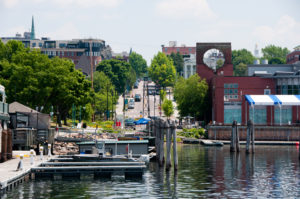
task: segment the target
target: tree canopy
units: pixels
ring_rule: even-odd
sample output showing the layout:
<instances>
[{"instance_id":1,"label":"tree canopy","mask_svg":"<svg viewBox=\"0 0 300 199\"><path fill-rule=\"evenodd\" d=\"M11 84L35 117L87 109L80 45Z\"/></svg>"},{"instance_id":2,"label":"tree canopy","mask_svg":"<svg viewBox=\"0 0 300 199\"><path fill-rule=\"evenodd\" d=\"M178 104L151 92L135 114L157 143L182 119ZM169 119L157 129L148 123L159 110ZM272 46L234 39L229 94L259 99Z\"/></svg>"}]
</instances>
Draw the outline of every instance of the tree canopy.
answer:
<instances>
[{"instance_id":1,"label":"tree canopy","mask_svg":"<svg viewBox=\"0 0 300 199\"><path fill-rule=\"evenodd\" d=\"M129 62L132 68L134 69L137 76L141 76L142 74L147 72L147 63L145 59L139 54L135 52L132 52L129 57Z\"/></svg>"},{"instance_id":2,"label":"tree canopy","mask_svg":"<svg viewBox=\"0 0 300 199\"><path fill-rule=\"evenodd\" d=\"M99 63L99 64L95 70L103 72L106 76L110 78L111 81L119 93L123 93L125 91L126 85L132 87L136 79L135 73L130 64L127 62L115 59L110 59L112 60L105 60Z\"/></svg>"},{"instance_id":3,"label":"tree canopy","mask_svg":"<svg viewBox=\"0 0 300 199\"><path fill-rule=\"evenodd\" d=\"M172 116L174 112L174 108L171 100L166 99L163 101L162 108L162 109L164 113L164 115L168 117L169 119L170 117L171 116Z\"/></svg>"},{"instance_id":4,"label":"tree canopy","mask_svg":"<svg viewBox=\"0 0 300 199\"><path fill-rule=\"evenodd\" d=\"M181 117L188 116L194 116L199 119L199 118L203 118L204 115L207 110L207 98L208 86L205 80L200 78L197 74L190 76L187 80L182 77L179 78L175 85L174 92L174 96L176 100Z\"/></svg>"},{"instance_id":5,"label":"tree canopy","mask_svg":"<svg viewBox=\"0 0 300 199\"><path fill-rule=\"evenodd\" d=\"M175 67L176 68L176 72L179 74L181 74L183 70L184 62L183 57L179 52L175 53L173 52L169 55L167 56L172 59Z\"/></svg>"},{"instance_id":6,"label":"tree canopy","mask_svg":"<svg viewBox=\"0 0 300 199\"><path fill-rule=\"evenodd\" d=\"M169 58L163 53L162 52L158 52L158 54L154 56L151 65L149 69L149 74L153 81L163 87L172 86L174 85L176 74L176 70L173 64L173 61Z\"/></svg>"},{"instance_id":7,"label":"tree canopy","mask_svg":"<svg viewBox=\"0 0 300 199\"><path fill-rule=\"evenodd\" d=\"M286 48L284 48L277 46L273 45L269 45L262 49L263 57L264 59L268 59L270 63L270 61L271 61L275 63L286 63L286 55L291 52ZM277 59L274 59L275 58Z\"/></svg>"},{"instance_id":8,"label":"tree canopy","mask_svg":"<svg viewBox=\"0 0 300 199\"><path fill-rule=\"evenodd\" d=\"M4 85L6 89L7 101L9 103L17 101L34 109L37 106L44 107L43 112L50 112L51 106L53 106L54 110L58 110L61 116L65 119L73 104L80 105L84 105L91 101L90 95L91 93L90 86L90 81L87 80L81 71L75 69L74 64L70 61L65 59L61 59L57 57L50 59L45 55L41 54L39 50L32 50L25 48L21 42L17 41L10 41L4 45L0 40L0 83Z\"/></svg>"},{"instance_id":9,"label":"tree canopy","mask_svg":"<svg viewBox=\"0 0 300 199\"><path fill-rule=\"evenodd\" d=\"M238 50L233 50L232 53L232 60L234 72L235 77L236 76L242 76L246 74L246 71L247 67L241 67L249 64L253 64L255 58L250 51L249 51L245 49L242 49ZM242 63L243 65L239 65ZM237 67L238 65L240 66L238 67Z\"/></svg>"}]
</instances>

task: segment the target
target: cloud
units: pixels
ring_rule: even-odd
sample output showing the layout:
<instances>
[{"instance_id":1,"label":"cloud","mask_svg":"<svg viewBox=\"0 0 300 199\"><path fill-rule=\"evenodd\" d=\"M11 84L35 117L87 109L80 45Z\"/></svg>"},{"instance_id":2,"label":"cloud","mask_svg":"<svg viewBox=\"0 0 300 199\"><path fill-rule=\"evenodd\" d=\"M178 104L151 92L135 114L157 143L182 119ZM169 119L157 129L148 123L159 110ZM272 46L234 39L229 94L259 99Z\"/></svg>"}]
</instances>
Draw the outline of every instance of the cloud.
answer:
<instances>
[{"instance_id":1,"label":"cloud","mask_svg":"<svg viewBox=\"0 0 300 199\"><path fill-rule=\"evenodd\" d=\"M3 0L3 2L2 2L5 7L7 8L11 8L15 6L19 3L19 0Z\"/></svg>"},{"instance_id":2,"label":"cloud","mask_svg":"<svg viewBox=\"0 0 300 199\"><path fill-rule=\"evenodd\" d=\"M63 7L64 8L69 6L88 7L100 6L103 7L115 7L119 5L124 0L50 0L52 1L48 1L59 7ZM4 5L7 8L11 8L17 6L17 5L22 2L19 0L0 0ZM27 0L26 3L27 4L36 4L43 3L48 0Z\"/></svg>"},{"instance_id":3,"label":"cloud","mask_svg":"<svg viewBox=\"0 0 300 199\"><path fill-rule=\"evenodd\" d=\"M73 38L74 39L82 37L79 31L73 23L70 22L63 25L57 29L52 32L46 34L52 39L61 40Z\"/></svg>"},{"instance_id":4,"label":"cloud","mask_svg":"<svg viewBox=\"0 0 300 199\"><path fill-rule=\"evenodd\" d=\"M162 16L169 18L181 19L194 18L206 20L210 18L215 18L216 14L211 10L206 0L163 0L157 4L156 9L157 13Z\"/></svg>"},{"instance_id":5,"label":"cloud","mask_svg":"<svg viewBox=\"0 0 300 199\"><path fill-rule=\"evenodd\" d=\"M296 45L298 44L296 43L300 41L300 22L295 20L292 16L285 15L281 17L280 18L275 25L271 26L265 25L256 27L253 32L254 37L259 41L264 43L267 44L275 44L292 45Z\"/></svg>"}]
</instances>

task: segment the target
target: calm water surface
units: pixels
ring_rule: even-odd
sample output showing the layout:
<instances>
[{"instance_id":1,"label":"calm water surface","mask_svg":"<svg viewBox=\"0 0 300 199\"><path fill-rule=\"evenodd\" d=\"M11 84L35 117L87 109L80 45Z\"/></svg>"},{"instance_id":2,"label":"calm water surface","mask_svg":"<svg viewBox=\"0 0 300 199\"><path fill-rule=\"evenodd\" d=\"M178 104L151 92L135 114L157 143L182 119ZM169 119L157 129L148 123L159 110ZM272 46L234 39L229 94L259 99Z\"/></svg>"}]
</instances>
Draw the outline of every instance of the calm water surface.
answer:
<instances>
[{"instance_id":1,"label":"calm water surface","mask_svg":"<svg viewBox=\"0 0 300 199\"><path fill-rule=\"evenodd\" d=\"M126 180L122 177L115 176L110 180L96 180L89 178L81 180L76 179L70 180L37 180L22 184L16 189L6 194L3 198L109 198L300 198L300 171L298 153L298 149L294 146L256 146L256 153L253 155L245 155L245 148L237 155L230 154L228 145L221 148L215 147L205 147L197 145L179 145L178 150L179 162L177 175L172 171L168 172L158 167L157 163L150 163L149 167L145 173L143 179L131 180Z\"/></svg>"}]
</instances>

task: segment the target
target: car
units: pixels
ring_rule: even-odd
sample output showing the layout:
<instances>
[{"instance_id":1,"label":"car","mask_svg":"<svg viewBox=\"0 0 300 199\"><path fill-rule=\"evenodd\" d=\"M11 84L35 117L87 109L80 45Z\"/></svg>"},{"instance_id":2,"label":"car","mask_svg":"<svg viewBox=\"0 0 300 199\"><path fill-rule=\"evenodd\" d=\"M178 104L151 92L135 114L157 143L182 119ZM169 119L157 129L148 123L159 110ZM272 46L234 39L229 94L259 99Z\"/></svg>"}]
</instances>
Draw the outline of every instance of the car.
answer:
<instances>
[{"instance_id":1,"label":"car","mask_svg":"<svg viewBox=\"0 0 300 199\"><path fill-rule=\"evenodd\" d=\"M135 123L134 122L135 120L131 118L127 118L126 120L125 118L125 127L135 127Z\"/></svg>"},{"instance_id":2,"label":"car","mask_svg":"<svg viewBox=\"0 0 300 199\"><path fill-rule=\"evenodd\" d=\"M139 85L139 83L137 82L134 83L134 88L137 89Z\"/></svg>"},{"instance_id":3,"label":"car","mask_svg":"<svg viewBox=\"0 0 300 199\"><path fill-rule=\"evenodd\" d=\"M141 100L141 95L139 94L135 94L135 102L140 102Z\"/></svg>"},{"instance_id":4,"label":"car","mask_svg":"<svg viewBox=\"0 0 300 199\"><path fill-rule=\"evenodd\" d=\"M129 98L128 103L128 109L134 109L135 102L134 98Z\"/></svg>"}]
</instances>

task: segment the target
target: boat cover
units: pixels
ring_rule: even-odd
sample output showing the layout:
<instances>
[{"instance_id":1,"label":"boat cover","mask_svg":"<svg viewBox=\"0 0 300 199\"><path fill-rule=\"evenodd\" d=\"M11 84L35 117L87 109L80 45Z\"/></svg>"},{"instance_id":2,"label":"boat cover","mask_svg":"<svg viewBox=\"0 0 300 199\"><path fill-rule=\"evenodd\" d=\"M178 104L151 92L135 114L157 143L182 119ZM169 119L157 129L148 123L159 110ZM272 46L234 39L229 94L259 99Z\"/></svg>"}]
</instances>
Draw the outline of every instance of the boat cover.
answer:
<instances>
[{"instance_id":1,"label":"boat cover","mask_svg":"<svg viewBox=\"0 0 300 199\"><path fill-rule=\"evenodd\" d=\"M275 105L290 106L296 106L300 105L300 95L245 95L245 98L249 105L254 105L252 106L260 105L271 106Z\"/></svg>"}]
</instances>

